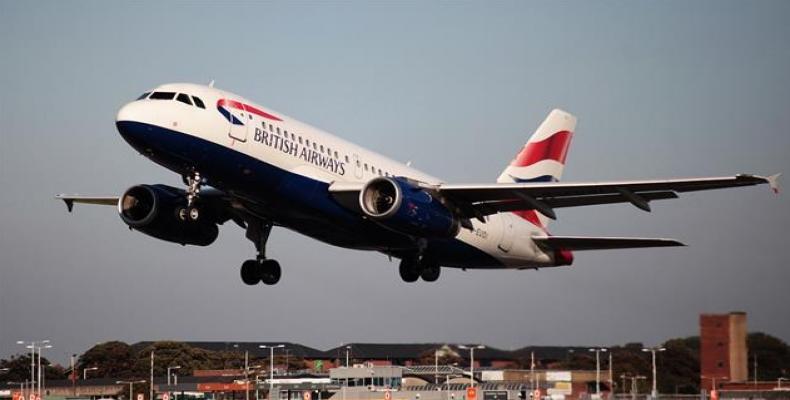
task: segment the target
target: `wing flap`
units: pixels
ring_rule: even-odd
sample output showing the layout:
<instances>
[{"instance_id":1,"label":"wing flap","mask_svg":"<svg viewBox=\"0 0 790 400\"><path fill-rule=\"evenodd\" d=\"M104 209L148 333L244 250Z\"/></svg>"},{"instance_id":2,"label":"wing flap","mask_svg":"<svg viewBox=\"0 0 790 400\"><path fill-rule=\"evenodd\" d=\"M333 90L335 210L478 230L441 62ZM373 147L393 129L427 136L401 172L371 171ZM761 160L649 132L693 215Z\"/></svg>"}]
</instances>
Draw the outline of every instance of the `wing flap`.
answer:
<instances>
[{"instance_id":1,"label":"wing flap","mask_svg":"<svg viewBox=\"0 0 790 400\"><path fill-rule=\"evenodd\" d=\"M553 250L570 250L574 251L593 250L620 249L658 247L667 247L684 246L686 245L673 239L659 238L637 238L615 237L591 237L569 236L534 236L532 238L539 246Z\"/></svg>"}]
</instances>

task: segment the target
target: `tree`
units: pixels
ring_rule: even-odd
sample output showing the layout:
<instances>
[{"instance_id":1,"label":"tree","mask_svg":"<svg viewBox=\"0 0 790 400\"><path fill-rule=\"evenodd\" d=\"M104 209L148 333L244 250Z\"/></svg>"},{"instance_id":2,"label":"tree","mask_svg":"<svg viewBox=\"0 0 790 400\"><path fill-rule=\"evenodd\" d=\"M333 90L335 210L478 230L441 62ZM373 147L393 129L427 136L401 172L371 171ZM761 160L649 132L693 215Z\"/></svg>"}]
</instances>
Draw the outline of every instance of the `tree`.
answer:
<instances>
[{"instance_id":1,"label":"tree","mask_svg":"<svg viewBox=\"0 0 790 400\"><path fill-rule=\"evenodd\" d=\"M699 352L699 337L691 337L683 339L672 339L663 344L667 351L660 353L657 359L659 391L663 393L673 393L698 394L700 389L699 384L700 369Z\"/></svg>"},{"instance_id":2,"label":"tree","mask_svg":"<svg viewBox=\"0 0 790 400\"><path fill-rule=\"evenodd\" d=\"M756 354L758 363L757 379L761 381L773 381L780 377L786 377L790 376L790 346L780 339L764 333L758 332L747 335L747 344L749 351L749 380L754 379L753 358Z\"/></svg>"},{"instance_id":3,"label":"tree","mask_svg":"<svg viewBox=\"0 0 790 400\"><path fill-rule=\"evenodd\" d=\"M219 363L210 351L195 348L181 342L167 341L160 341L152 344L141 349L134 355L134 370L137 376L148 376L150 372L150 354L153 350L155 355L154 376L166 376L168 367L173 366L178 366L182 367L176 372L180 375L190 375L195 369L212 369Z\"/></svg>"},{"instance_id":4,"label":"tree","mask_svg":"<svg viewBox=\"0 0 790 400\"><path fill-rule=\"evenodd\" d=\"M31 359L29 354L14 355L9 359L4 359L0 360L0 368L6 368L10 369L1 377L5 381L12 381L19 382L31 379ZM63 379L65 376L64 368L59 365L52 365L46 357L41 357L41 365L43 368L44 377L46 380L55 379ZM38 362L38 356L35 361Z\"/></svg>"},{"instance_id":5,"label":"tree","mask_svg":"<svg viewBox=\"0 0 790 400\"><path fill-rule=\"evenodd\" d=\"M113 378L119 378L124 379L132 377L135 374L132 368L134 364L133 356L131 346L117 340L98 344L93 347L80 356L77 362L77 367L78 377L81 378L81 372L87 368L99 368L91 373L90 377Z\"/></svg>"}]
</instances>

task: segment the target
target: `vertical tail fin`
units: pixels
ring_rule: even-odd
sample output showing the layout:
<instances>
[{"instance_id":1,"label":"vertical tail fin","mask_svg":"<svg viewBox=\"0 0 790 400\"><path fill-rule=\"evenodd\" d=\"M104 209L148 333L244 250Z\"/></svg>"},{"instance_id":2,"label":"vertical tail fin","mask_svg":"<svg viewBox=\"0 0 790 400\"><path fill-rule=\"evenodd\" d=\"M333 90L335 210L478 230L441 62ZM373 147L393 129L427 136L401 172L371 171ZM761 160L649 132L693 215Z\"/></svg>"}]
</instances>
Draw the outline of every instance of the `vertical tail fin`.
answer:
<instances>
[{"instance_id":1,"label":"vertical tail fin","mask_svg":"<svg viewBox=\"0 0 790 400\"><path fill-rule=\"evenodd\" d=\"M517 155L499 176L497 182L503 183L522 182L555 182L560 180L573 133L578 119L571 114L555 108L537 129ZM515 214L543 228L547 227L548 219L542 215L531 211L517 212Z\"/></svg>"}]
</instances>

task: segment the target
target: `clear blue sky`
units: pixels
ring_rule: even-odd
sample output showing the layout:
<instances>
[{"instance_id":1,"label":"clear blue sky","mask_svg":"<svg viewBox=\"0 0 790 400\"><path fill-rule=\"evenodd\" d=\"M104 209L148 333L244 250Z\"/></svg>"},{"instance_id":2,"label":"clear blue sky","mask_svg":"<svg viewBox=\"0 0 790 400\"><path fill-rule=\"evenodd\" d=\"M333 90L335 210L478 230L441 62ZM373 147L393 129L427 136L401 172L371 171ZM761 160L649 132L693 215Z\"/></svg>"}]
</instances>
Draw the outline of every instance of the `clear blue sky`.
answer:
<instances>
[{"instance_id":1,"label":"clear blue sky","mask_svg":"<svg viewBox=\"0 0 790 400\"><path fill-rule=\"evenodd\" d=\"M750 328L790 339L789 197L758 188L701 193L655 204L651 215L625 205L561 210L551 232L560 234L674 237L690 244L689 248L578 253L574 267L539 271L445 271L437 284L404 285L385 256L334 248L281 229L273 232L269 251L284 267L283 281L275 287L243 287L237 267L255 251L233 224L221 228L221 238L210 248L183 248L128 231L110 207L78 207L72 216L51 197L56 193L117 194L135 183L179 183L179 178L139 156L118 136L113 124L117 108L148 88L167 82L216 81L216 85L454 182L491 182L551 108L560 107L575 113L580 121L563 178L575 181L790 172L790 1L444 2L285 2L281 3L167 2L0 2L0 185L0 358L19 351L16 340L52 339L56 360L83 351L96 342L113 339L290 340L325 349L349 341L481 341L495 346L616 344L634 340L652 344L671 337L696 334L698 312L748 311Z\"/></svg>"}]
</instances>

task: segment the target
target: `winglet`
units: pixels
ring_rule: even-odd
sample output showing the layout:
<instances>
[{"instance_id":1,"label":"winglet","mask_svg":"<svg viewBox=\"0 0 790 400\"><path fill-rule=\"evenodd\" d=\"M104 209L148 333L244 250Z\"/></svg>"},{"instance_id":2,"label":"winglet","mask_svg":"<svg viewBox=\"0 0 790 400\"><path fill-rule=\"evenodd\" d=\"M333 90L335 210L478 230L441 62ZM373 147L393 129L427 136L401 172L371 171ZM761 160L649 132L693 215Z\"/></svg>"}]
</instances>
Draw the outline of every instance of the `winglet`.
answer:
<instances>
[{"instance_id":1,"label":"winglet","mask_svg":"<svg viewBox=\"0 0 790 400\"><path fill-rule=\"evenodd\" d=\"M73 210L74 204L74 200L63 195L55 195L56 199L58 199L62 200L66 204L68 212L71 213Z\"/></svg>"},{"instance_id":2,"label":"winglet","mask_svg":"<svg viewBox=\"0 0 790 400\"><path fill-rule=\"evenodd\" d=\"M779 184L778 180L782 173L778 173L767 177L766 180L768 183L771 189L777 194L779 193Z\"/></svg>"}]
</instances>

